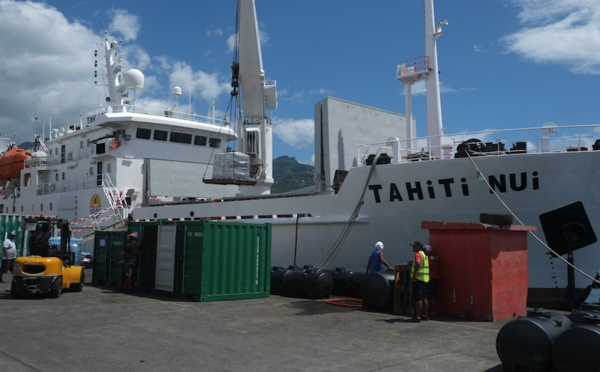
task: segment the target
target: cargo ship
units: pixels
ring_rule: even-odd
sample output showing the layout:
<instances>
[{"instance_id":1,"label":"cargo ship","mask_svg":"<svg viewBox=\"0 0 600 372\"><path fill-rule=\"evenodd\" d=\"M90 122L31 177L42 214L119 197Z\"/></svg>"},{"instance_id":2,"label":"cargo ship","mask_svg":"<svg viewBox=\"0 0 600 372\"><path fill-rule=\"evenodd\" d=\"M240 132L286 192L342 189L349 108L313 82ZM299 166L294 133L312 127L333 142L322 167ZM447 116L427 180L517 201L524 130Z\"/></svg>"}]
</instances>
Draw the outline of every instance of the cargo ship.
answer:
<instances>
[{"instance_id":1,"label":"cargo ship","mask_svg":"<svg viewBox=\"0 0 600 372\"><path fill-rule=\"evenodd\" d=\"M268 223L272 225L272 264L286 266L291 264L362 270L375 241L384 241L387 262L403 263L413 258L409 243L416 239L427 241L429 233L421 228L421 221L478 222L481 214L510 215L514 222L538 228L528 239L529 279L529 298L537 304L542 300L562 301L569 286L580 290L591 284L600 267L600 260L596 244L578 248L571 258L578 270L572 275L563 254L553 254L546 243L539 215L576 203L582 205L592 228L600 223L599 173L594 168L600 160L599 124L564 126L548 123L539 127L451 134L443 133L436 46L444 22L434 23L433 0L425 0L426 55L397 65L397 79L404 84L407 94L407 114L402 115L331 97L319 101L315 108L315 186L283 194L270 194L273 178L271 110L277 109L277 82L267 79L263 68L254 0L238 1L237 57L232 66L232 108L226 120L192 115L170 108L153 109L136 104L136 92L143 88L143 72L131 68L123 73L118 44L107 39L103 46L108 93L104 107L77 126L52 131L48 139L37 137L37 148L26 161L19 178L4 181L0 207L4 213L51 214L71 221L75 236L86 237L98 230L133 220L224 220L242 223ZM427 137L415 138L416 124L410 111L410 86L423 79L427 87ZM177 86L172 90L176 98L182 94ZM364 130L376 125L377 131Z\"/></svg>"}]
</instances>

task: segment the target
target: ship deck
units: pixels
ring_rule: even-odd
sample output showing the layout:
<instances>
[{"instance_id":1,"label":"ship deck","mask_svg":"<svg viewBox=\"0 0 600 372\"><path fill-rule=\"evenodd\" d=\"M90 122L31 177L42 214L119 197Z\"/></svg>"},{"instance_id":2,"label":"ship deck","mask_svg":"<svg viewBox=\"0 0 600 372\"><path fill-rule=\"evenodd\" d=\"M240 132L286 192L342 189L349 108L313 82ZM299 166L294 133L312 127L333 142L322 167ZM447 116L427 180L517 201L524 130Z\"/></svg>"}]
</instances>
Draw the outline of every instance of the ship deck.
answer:
<instances>
[{"instance_id":1,"label":"ship deck","mask_svg":"<svg viewBox=\"0 0 600 372\"><path fill-rule=\"evenodd\" d=\"M405 322L409 317L330 305L324 300L312 300L275 296L259 299L211 302L202 303L147 295L119 293L116 289L88 286L80 293L65 292L59 299L33 299L13 300L10 296L10 274L6 274L0 286L0 302L3 309L3 332L10 335L10 342L0 346L0 364L9 371L56 371L64 369L94 371L118 370L143 371L167 370L186 371L265 371L270 370L309 371L502 371L501 364L496 352L495 343L497 333L506 322L479 322L457 319L434 319L416 324ZM91 278L91 271L86 269L87 281ZM33 353L31 346L37 345Z\"/></svg>"}]
</instances>

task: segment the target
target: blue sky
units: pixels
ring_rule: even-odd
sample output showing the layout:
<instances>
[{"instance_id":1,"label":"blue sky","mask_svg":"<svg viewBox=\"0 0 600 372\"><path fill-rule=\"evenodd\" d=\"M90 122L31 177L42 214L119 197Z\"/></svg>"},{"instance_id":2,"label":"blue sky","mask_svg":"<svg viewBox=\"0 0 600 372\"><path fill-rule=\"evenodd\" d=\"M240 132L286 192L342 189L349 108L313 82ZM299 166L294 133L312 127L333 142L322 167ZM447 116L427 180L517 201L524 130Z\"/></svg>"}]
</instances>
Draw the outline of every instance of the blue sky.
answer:
<instances>
[{"instance_id":1,"label":"blue sky","mask_svg":"<svg viewBox=\"0 0 600 372\"><path fill-rule=\"evenodd\" d=\"M170 1L102 1L94 0L29 2L0 0L0 133L19 142L31 140L51 118L54 128L79 123L79 117L98 107L101 91L93 85L93 51L107 30L112 39L122 39L127 68L139 68L146 75L146 87L137 97L144 102L173 106L172 87L179 84L184 90L179 104L189 102L191 93L193 109L199 114L208 114L211 100L216 102L217 117L226 109L229 98L230 68L233 57L229 42L235 30L236 0ZM600 0L436 0L435 6L436 21L449 20L444 33L438 40L443 125L447 133L515 127L540 126L549 121L562 125L598 123L600 96L597 90L600 80ZM404 114L403 85L395 79L397 65L407 59L424 55L423 0L306 0L300 1L256 0L265 73L268 79L278 80L279 108L272 113L274 125L274 156L289 155L304 163L313 163L314 103L329 96ZM413 114L417 121L419 137L426 134L424 85L413 87Z\"/></svg>"}]
</instances>

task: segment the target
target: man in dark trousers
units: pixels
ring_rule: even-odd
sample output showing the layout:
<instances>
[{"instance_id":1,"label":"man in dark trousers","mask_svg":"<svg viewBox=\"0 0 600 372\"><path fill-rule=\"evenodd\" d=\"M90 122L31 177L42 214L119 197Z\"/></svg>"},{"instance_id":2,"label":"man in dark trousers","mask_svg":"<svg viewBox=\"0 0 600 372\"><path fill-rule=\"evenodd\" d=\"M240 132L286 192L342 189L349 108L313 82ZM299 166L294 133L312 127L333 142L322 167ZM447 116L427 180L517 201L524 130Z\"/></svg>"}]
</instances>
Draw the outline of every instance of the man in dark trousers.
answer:
<instances>
[{"instance_id":1,"label":"man in dark trousers","mask_svg":"<svg viewBox=\"0 0 600 372\"><path fill-rule=\"evenodd\" d=\"M124 265L125 285L124 292L133 292L133 282L132 278L135 270L140 246L137 241L137 237L135 233L127 235L127 242L125 247L123 251L120 255L115 261L116 264L122 259L124 259Z\"/></svg>"},{"instance_id":2,"label":"man in dark trousers","mask_svg":"<svg viewBox=\"0 0 600 372\"><path fill-rule=\"evenodd\" d=\"M419 322L422 320L428 320L428 315L429 305L427 297L427 284L429 281L429 262L428 257L425 253L423 243L419 241L416 241L411 244L415 257L411 269L411 273L413 292L413 301L415 301L415 312L414 317L409 321L414 322Z\"/></svg>"}]
</instances>

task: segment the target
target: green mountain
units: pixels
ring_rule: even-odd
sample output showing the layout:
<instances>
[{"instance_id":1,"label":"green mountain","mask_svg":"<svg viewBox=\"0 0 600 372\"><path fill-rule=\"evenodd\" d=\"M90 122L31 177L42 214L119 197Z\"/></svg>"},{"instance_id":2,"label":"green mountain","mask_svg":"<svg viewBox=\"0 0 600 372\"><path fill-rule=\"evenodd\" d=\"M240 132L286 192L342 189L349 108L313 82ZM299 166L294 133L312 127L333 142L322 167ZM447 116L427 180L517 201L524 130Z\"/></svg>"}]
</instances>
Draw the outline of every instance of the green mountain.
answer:
<instances>
[{"instance_id":1,"label":"green mountain","mask_svg":"<svg viewBox=\"0 0 600 372\"><path fill-rule=\"evenodd\" d=\"M299 163L294 157L281 156L273 160L273 177L275 180L271 190L272 194L282 193L304 187L309 186L314 184L314 180L313 176L314 168L313 166Z\"/></svg>"}]
</instances>

